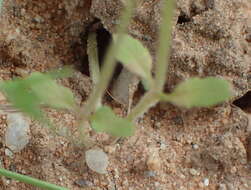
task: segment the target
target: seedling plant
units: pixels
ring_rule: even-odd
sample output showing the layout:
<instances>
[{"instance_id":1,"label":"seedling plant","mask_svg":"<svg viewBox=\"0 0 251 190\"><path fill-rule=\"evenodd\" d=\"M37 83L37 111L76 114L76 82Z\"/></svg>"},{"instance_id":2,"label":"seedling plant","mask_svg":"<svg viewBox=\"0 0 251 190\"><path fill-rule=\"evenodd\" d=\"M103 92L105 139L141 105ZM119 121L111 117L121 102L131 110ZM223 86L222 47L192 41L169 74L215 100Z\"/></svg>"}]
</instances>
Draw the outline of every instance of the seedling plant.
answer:
<instances>
[{"instance_id":1,"label":"seedling plant","mask_svg":"<svg viewBox=\"0 0 251 190\"><path fill-rule=\"evenodd\" d=\"M75 114L78 121L78 128L81 135L76 138L79 143L87 143L87 138L83 131L88 121L95 132L105 132L116 137L127 137L133 135L135 128L135 121L152 107L161 101L169 102L175 105L188 108L197 107L209 107L227 100L231 97L231 85L224 79L214 77L198 78L191 78L179 84L171 93L167 94L163 92L168 66L168 60L170 51L172 27L172 20L175 4L174 0L163 1L162 19L159 31L159 40L157 49L156 60L153 72L153 65L152 58L147 48L144 47L140 41L127 34L127 29L132 17L134 9L136 5L134 0L129 0L124 2L125 7L120 18L120 23L117 27L116 32L113 36L113 41L110 45L101 70L99 67L96 39L96 33L89 33L88 42L89 67L93 86L93 90L84 106L80 107L76 104L73 94L71 90L58 84L55 79L71 76L72 71L69 67L46 73L35 72L23 79L17 78L10 81L4 81L0 83L0 90L5 94L8 99L17 109L50 128L55 134L59 133L43 111L42 107L47 107L68 110ZM109 106L102 106L102 98L110 81L116 65L116 61L121 62L125 68L137 75L145 86L146 92L135 107L133 107L125 118L118 117ZM11 173L5 169L0 169L0 174L15 179L46 189L66 189L51 185L47 186L34 179L29 177ZM72 140L72 134L68 134L67 138Z\"/></svg>"}]
</instances>

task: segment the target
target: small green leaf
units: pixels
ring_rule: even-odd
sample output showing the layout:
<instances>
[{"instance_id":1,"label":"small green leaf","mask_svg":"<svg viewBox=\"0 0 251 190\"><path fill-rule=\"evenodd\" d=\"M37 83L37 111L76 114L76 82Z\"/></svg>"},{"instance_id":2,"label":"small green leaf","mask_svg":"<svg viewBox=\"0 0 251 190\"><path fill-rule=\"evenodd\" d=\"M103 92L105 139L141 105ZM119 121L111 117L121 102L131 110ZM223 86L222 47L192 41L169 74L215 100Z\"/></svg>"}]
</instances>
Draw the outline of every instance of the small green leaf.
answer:
<instances>
[{"instance_id":1,"label":"small green leaf","mask_svg":"<svg viewBox=\"0 0 251 190\"><path fill-rule=\"evenodd\" d=\"M152 82L152 77L151 73L152 65L152 59L150 54L147 48L144 47L140 41L126 34L122 35L116 35L116 34L112 37L114 37L114 41L118 40L118 38L121 38L120 45L115 56L118 61L122 62L123 65L130 71L138 75L143 78Z\"/></svg>"},{"instance_id":2,"label":"small green leaf","mask_svg":"<svg viewBox=\"0 0 251 190\"><path fill-rule=\"evenodd\" d=\"M24 80L19 79L15 79L13 80L4 82L1 86L1 90L5 93L9 100L13 105L21 111L28 114L29 115L35 119L39 119L39 120L43 118L43 114L39 108L39 100L30 90L29 92L29 88L27 85Z\"/></svg>"},{"instance_id":3,"label":"small green leaf","mask_svg":"<svg viewBox=\"0 0 251 190\"><path fill-rule=\"evenodd\" d=\"M125 137L133 135L135 127L134 127L133 123L126 119L116 116L110 108L106 106L101 106L91 118L91 122L92 128L98 132L105 132L114 136L121 137Z\"/></svg>"},{"instance_id":4,"label":"small green leaf","mask_svg":"<svg viewBox=\"0 0 251 190\"><path fill-rule=\"evenodd\" d=\"M37 72L31 74L31 76L26 79L26 82L30 84L30 88L34 94L38 97L41 103L42 104L50 106L55 108L70 109L74 109L76 105L75 104L74 97L70 89L67 88L59 85L53 80L52 80L50 76Z\"/></svg>"},{"instance_id":5,"label":"small green leaf","mask_svg":"<svg viewBox=\"0 0 251 190\"><path fill-rule=\"evenodd\" d=\"M183 106L188 108L195 107L207 107L215 105L224 101L225 101L231 97L231 85L225 80L219 78L213 77L208 77L203 79L195 78L188 79L187 81L183 82L177 86L171 94L163 95L162 93L161 98L163 100L168 101L179 106Z\"/></svg>"},{"instance_id":6,"label":"small green leaf","mask_svg":"<svg viewBox=\"0 0 251 190\"><path fill-rule=\"evenodd\" d=\"M71 109L75 108L75 104L72 92L68 89L64 87L57 84L52 78L55 77L61 77L66 76L65 69L63 73L58 72L56 76L51 76L52 73L43 74L38 72L33 73L28 77L24 79L16 78L10 81L1 81L0 86L0 90L4 92L9 101L17 108L21 111L29 115L35 119L45 123L48 123L41 108L41 104L57 108Z\"/></svg>"}]
</instances>

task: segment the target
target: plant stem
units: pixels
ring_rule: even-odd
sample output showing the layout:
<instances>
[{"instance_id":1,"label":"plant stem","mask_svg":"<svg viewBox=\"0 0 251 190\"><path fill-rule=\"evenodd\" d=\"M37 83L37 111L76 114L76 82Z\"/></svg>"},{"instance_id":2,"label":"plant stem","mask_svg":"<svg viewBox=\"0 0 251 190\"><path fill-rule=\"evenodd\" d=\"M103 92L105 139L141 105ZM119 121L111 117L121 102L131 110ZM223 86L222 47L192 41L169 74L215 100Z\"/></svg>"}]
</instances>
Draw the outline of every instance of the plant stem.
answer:
<instances>
[{"instance_id":1,"label":"plant stem","mask_svg":"<svg viewBox=\"0 0 251 190\"><path fill-rule=\"evenodd\" d=\"M168 66L168 59L170 52L171 41L172 25L172 20L174 12L175 6L175 1L173 0L164 0L163 2L162 17L161 24L159 32L159 44L157 52L156 72L155 73L156 78L155 79L155 86L157 91L162 92L166 79L166 74Z\"/></svg>"},{"instance_id":2,"label":"plant stem","mask_svg":"<svg viewBox=\"0 0 251 190\"><path fill-rule=\"evenodd\" d=\"M98 102L102 97L108 85L112 75L115 68L116 61L115 60L115 55L117 51L119 48L121 42L120 38L116 43L111 43L108 49L108 51L105 57L104 63L100 75L100 79L96 86L95 86L93 91L89 97L86 104L83 108L81 113L82 117L88 118L90 114L94 111L95 111L96 105ZM126 7L125 7L120 20L120 25L118 25L118 27L116 31L119 35L125 33L130 22L132 15L135 2L134 0L127 0L125 4L126 4Z\"/></svg>"},{"instance_id":3,"label":"plant stem","mask_svg":"<svg viewBox=\"0 0 251 190\"><path fill-rule=\"evenodd\" d=\"M162 22L160 26L159 35L159 44L157 52L156 72L155 75L154 84L151 88L144 96L140 101L133 109L130 113L127 118L130 120L134 120L143 114L150 108L156 104L159 101L160 97L156 94L163 91L164 86L166 79L166 75L168 64L168 59L170 52L171 39L172 27L172 17L173 19L175 1L173 0L166 0L162 2L164 3L164 5L162 9Z\"/></svg>"},{"instance_id":4,"label":"plant stem","mask_svg":"<svg viewBox=\"0 0 251 190\"><path fill-rule=\"evenodd\" d=\"M88 35L87 46L87 51L89 64L89 68L92 82L94 86L96 86L100 79L100 70L99 65L98 52L97 41L97 37L96 33L91 33ZM102 96L98 101L96 105L97 105L95 109L96 109L102 105Z\"/></svg>"},{"instance_id":5,"label":"plant stem","mask_svg":"<svg viewBox=\"0 0 251 190\"><path fill-rule=\"evenodd\" d=\"M39 180L28 176L23 175L6 170L2 168L0 168L0 175L14 179L25 183L33 185L37 187L39 187L43 189L50 190L69 190L66 188L62 187Z\"/></svg>"},{"instance_id":6,"label":"plant stem","mask_svg":"<svg viewBox=\"0 0 251 190\"><path fill-rule=\"evenodd\" d=\"M150 91L146 93L140 101L132 110L126 118L132 121L133 121L142 115L146 112L148 111L148 109L155 105L159 100L159 98L156 93L157 92L151 91Z\"/></svg>"},{"instance_id":7,"label":"plant stem","mask_svg":"<svg viewBox=\"0 0 251 190\"><path fill-rule=\"evenodd\" d=\"M93 84L96 85L98 83L100 75L99 62L98 57L97 42L96 37L97 37L96 33L91 33L88 35L87 46L87 50L89 65L90 73Z\"/></svg>"}]
</instances>

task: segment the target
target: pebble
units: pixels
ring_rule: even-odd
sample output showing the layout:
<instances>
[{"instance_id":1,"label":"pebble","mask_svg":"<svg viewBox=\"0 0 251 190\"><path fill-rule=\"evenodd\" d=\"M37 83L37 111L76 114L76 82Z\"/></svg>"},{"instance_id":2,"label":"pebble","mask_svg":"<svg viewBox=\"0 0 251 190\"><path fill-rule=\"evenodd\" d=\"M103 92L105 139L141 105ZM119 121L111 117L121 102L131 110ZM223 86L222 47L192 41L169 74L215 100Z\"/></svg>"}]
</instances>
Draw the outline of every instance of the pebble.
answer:
<instances>
[{"instance_id":1,"label":"pebble","mask_svg":"<svg viewBox=\"0 0 251 190\"><path fill-rule=\"evenodd\" d=\"M154 149L150 149L149 152L149 156L146 164L147 164L148 169L151 171L159 171L161 168L161 159L158 152L158 149L152 148Z\"/></svg>"},{"instance_id":2,"label":"pebble","mask_svg":"<svg viewBox=\"0 0 251 190\"><path fill-rule=\"evenodd\" d=\"M200 174L201 173L193 168L192 167L189 171L191 175L195 176L199 176Z\"/></svg>"},{"instance_id":3,"label":"pebble","mask_svg":"<svg viewBox=\"0 0 251 190\"><path fill-rule=\"evenodd\" d=\"M160 143L160 148L161 150L165 150L167 148L167 144L163 142Z\"/></svg>"},{"instance_id":4,"label":"pebble","mask_svg":"<svg viewBox=\"0 0 251 190\"><path fill-rule=\"evenodd\" d=\"M218 190L227 190L227 188L226 184L220 184L218 188Z\"/></svg>"},{"instance_id":5,"label":"pebble","mask_svg":"<svg viewBox=\"0 0 251 190\"><path fill-rule=\"evenodd\" d=\"M156 175L157 174L153 171L145 171L144 174L146 177L155 177Z\"/></svg>"},{"instance_id":6,"label":"pebble","mask_svg":"<svg viewBox=\"0 0 251 190\"><path fill-rule=\"evenodd\" d=\"M161 123L160 122L156 122L155 125L155 127L159 129L161 127Z\"/></svg>"},{"instance_id":7,"label":"pebble","mask_svg":"<svg viewBox=\"0 0 251 190\"><path fill-rule=\"evenodd\" d=\"M89 187L93 185L92 182L91 182L87 180L81 179L79 179L74 182L74 183L80 187Z\"/></svg>"},{"instance_id":8,"label":"pebble","mask_svg":"<svg viewBox=\"0 0 251 190\"><path fill-rule=\"evenodd\" d=\"M11 158L13 158L13 152L8 149L7 147L5 150L5 155Z\"/></svg>"},{"instance_id":9,"label":"pebble","mask_svg":"<svg viewBox=\"0 0 251 190\"><path fill-rule=\"evenodd\" d=\"M86 163L89 168L94 171L101 174L105 174L107 173L106 168L107 170L108 163L109 163L107 154L101 149L91 149L87 151L86 150L85 155Z\"/></svg>"},{"instance_id":10,"label":"pebble","mask_svg":"<svg viewBox=\"0 0 251 190\"><path fill-rule=\"evenodd\" d=\"M44 21L44 19L40 16L38 15L34 17L33 20L38 23L43 23Z\"/></svg>"},{"instance_id":11,"label":"pebble","mask_svg":"<svg viewBox=\"0 0 251 190\"><path fill-rule=\"evenodd\" d=\"M193 144L192 147L195 151L196 150L199 148L198 144Z\"/></svg>"},{"instance_id":12,"label":"pebble","mask_svg":"<svg viewBox=\"0 0 251 190\"><path fill-rule=\"evenodd\" d=\"M5 143L8 148L12 151L14 152L18 152L22 150L29 142L30 136L29 137L30 126L30 122L20 113L12 113L7 115L7 128L5 136Z\"/></svg>"},{"instance_id":13,"label":"pebble","mask_svg":"<svg viewBox=\"0 0 251 190\"><path fill-rule=\"evenodd\" d=\"M209 184L209 179L207 178L206 177L203 181L204 186L208 186Z\"/></svg>"}]
</instances>

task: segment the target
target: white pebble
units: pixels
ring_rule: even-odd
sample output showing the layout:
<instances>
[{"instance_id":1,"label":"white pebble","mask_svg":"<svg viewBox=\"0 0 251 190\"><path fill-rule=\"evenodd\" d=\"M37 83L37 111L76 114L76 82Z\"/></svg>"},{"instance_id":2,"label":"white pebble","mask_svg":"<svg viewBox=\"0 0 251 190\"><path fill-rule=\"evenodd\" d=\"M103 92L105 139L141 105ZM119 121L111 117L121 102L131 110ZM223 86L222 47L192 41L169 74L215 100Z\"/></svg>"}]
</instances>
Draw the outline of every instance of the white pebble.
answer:
<instances>
[{"instance_id":1,"label":"white pebble","mask_svg":"<svg viewBox=\"0 0 251 190\"><path fill-rule=\"evenodd\" d=\"M218 190L227 190L227 188L226 184L220 184L218 188Z\"/></svg>"},{"instance_id":2,"label":"white pebble","mask_svg":"<svg viewBox=\"0 0 251 190\"><path fill-rule=\"evenodd\" d=\"M13 158L13 152L11 152L7 147L5 150L5 155L11 158Z\"/></svg>"},{"instance_id":3,"label":"white pebble","mask_svg":"<svg viewBox=\"0 0 251 190\"><path fill-rule=\"evenodd\" d=\"M206 177L203 181L204 186L208 186L209 184L209 179L207 178Z\"/></svg>"},{"instance_id":4,"label":"white pebble","mask_svg":"<svg viewBox=\"0 0 251 190\"><path fill-rule=\"evenodd\" d=\"M192 147L193 149L197 150L199 148L198 144L193 144Z\"/></svg>"},{"instance_id":5,"label":"white pebble","mask_svg":"<svg viewBox=\"0 0 251 190\"><path fill-rule=\"evenodd\" d=\"M30 128L30 122L20 113L15 113L11 114L8 114L7 117L7 128L5 136L5 142L7 147L14 152L18 152L22 150L28 143L30 138L29 134Z\"/></svg>"},{"instance_id":6,"label":"white pebble","mask_svg":"<svg viewBox=\"0 0 251 190\"><path fill-rule=\"evenodd\" d=\"M88 167L92 170L96 172L101 174L105 174L107 173L106 169L109 163L107 154L100 149L91 149L85 152L85 154L86 162Z\"/></svg>"},{"instance_id":7,"label":"white pebble","mask_svg":"<svg viewBox=\"0 0 251 190\"><path fill-rule=\"evenodd\" d=\"M189 171L191 175L196 176L200 175L199 171L198 171L193 168L192 167Z\"/></svg>"}]
</instances>

